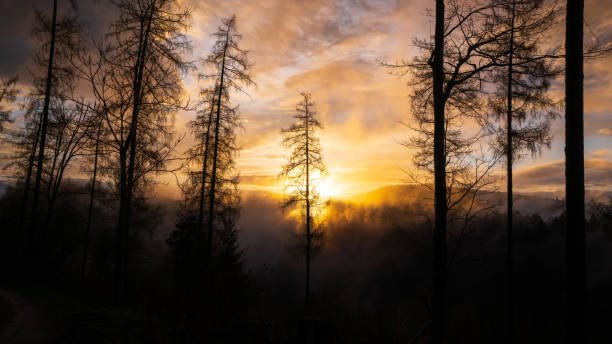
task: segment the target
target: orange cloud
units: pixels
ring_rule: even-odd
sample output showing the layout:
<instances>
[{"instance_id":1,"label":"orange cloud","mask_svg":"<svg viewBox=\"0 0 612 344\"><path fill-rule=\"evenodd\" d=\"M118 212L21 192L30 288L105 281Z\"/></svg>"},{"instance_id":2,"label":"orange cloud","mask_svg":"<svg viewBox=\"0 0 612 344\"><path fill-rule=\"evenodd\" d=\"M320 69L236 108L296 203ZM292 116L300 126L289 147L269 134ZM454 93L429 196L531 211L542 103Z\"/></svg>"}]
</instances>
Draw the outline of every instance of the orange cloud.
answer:
<instances>
[{"instance_id":1,"label":"orange cloud","mask_svg":"<svg viewBox=\"0 0 612 344\"><path fill-rule=\"evenodd\" d=\"M565 183L565 165L564 161L555 161L526 168L519 171L514 175L514 181L517 189L525 191L557 191L562 190ZM608 189L612 184L612 162L607 160L597 159L585 159L585 184L588 189Z\"/></svg>"},{"instance_id":2,"label":"orange cloud","mask_svg":"<svg viewBox=\"0 0 612 344\"><path fill-rule=\"evenodd\" d=\"M590 154L591 157L594 158L603 158L608 156L609 152L609 150L607 149L600 149L602 150L598 150Z\"/></svg>"}]
</instances>

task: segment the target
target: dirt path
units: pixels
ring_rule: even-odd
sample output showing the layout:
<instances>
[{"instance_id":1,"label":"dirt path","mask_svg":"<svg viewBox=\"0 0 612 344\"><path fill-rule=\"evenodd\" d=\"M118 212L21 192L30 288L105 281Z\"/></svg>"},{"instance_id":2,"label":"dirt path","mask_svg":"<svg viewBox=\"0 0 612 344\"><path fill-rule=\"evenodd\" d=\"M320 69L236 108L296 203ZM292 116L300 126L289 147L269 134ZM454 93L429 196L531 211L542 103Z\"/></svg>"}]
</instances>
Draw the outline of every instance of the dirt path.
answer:
<instances>
[{"instance_id":1,"label":"dirt path","mask_svg":"<svg viewBox=\"0 0 612 344\"><path fill-rule=\"evenodd\" d=\"M0 297L6 300L13 308L13 317L2 333L0 333L0 343L14 344L27 343L37 344L42 343L48 343L50 338L50 333L53 328L51 319L39 308L17 293L11 291L0 289Z\"/></svg>"}]
</instances>

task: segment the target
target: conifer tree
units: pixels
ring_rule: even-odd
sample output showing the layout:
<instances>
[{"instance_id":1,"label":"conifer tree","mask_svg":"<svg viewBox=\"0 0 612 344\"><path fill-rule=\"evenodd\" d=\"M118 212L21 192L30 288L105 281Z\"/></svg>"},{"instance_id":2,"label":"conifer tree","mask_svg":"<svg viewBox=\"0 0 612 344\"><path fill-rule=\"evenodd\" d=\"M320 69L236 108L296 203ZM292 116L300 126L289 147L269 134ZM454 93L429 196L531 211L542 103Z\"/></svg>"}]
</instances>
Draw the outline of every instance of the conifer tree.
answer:
<instances>
[{"instance_id":1,"label":"conifer tree","mask_svg":"<svg viewBox=\"0 0 612 344\"><path fill-rule=\"evenodd\" d=\"M207 261L211 259L213 250L214 234L216 228L223 225L223 218L216 215L218 199L223 191L218 189L218 184L223 176L221 172L223 168L221 161L233 162L233 159L223 159L223 139L232 138L225 143L226 149L224 154L234 154L235 149L230 148L233 144L233 135L224 135L223 130L229 130L233 131L235 118L229 105L231 91L245 92L243 87L254 85L249 73L252 65L248 58L248 51L240 48L239 44L242 37L237 30L236 16L225 19L214 35L217 39L210 54L205 61L212 67L212 72L202 75L214 81L216 93L215 108L211 111L212 115L210 147L206 148L206 154L210 148L211 159L210 186L208 193L207 249L206 247Z\"/></svg>"},{"instance_id":2,"label":"conifer tree","mask_svg":"<svg viewBox=\"0 0 612 344\"><path fill-rule=\"evenodd\" d=\"M319 140L315 131L323 128L322 124L318 121L311 95L307 93L301 93L303 99L296 107L295 123L282 131L285 136L282 142L283 146L292 150L287 162L279 176L288 179L287 189L290 195L283 204L284 207L298 207L303 210L305 226L304 234L305 240L304 250L306 263L305 282L305 305L307 312L310 306L310 271L313 240L315 233L313 229L313 209L320 205L320 196L316 189L316 179L321 177L327 172L324 164Z\"/></svg>"}]
</instances>

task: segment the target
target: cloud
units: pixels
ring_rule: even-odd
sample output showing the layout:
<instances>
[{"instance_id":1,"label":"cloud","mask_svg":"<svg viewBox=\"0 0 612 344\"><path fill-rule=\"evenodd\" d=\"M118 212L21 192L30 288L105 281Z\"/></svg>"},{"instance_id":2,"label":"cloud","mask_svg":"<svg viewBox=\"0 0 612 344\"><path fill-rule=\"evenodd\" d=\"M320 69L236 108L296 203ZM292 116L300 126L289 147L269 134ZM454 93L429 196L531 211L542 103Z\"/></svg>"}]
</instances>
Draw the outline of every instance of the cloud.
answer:
<instances>
[{"instance_id":1,"label":"cloud","mask_svg":"<svg viewBox=\"0 0 612 344\"><path fill-rule=\"evenodd\" d=\"M526 168L514 174L514 182L518 189L525 191L533 191L558 190L563 189L565 182L565 161L555 161L535 166ZM586 188L606 188L612 185L612 162L601 159L585 159L585 180Z\"/></svg>"},{"instance_id":2,"label":"cloud","mask_svg":"<svg viewBox=\"0 0 612 344\"><path fill-rule=\"evenodd\" d=\"M7 76L19 75L22 80L28 77L28 67L31 62L31 58L37 47L37 42L33 39L32 32L34 28L36 19L34 9L38 9L47 16L51 17L52 1L40 0L29 1L5 0L0 3L0 11L3 15L3 19L0 23L0 46L4 48L0 60L0 75ZM101 38L108 23L116 17L116 9L105 1L91 0L80 0L75 2L79 20L84 26L89 34L95 38ZM58 17L72 15L74 10L68 1L58 1Z\"/></svg>"},{"instance_id":3,"label":"cloud","mask_svg":"<svg viewBox=\"0 0 612 344\"><path fill-rule=\"evenodd\" d=\"M607 149L600 149L602 150L598 150L590 154L591 157L594 158L604 158L608 156L609 152L609 150Z\"/></svg>"},{"instance_id":4,"label":"cloud","mask_svg":"<svg viewBox=\"0 0 612 344\"><path fill-rule=\"evenodd\" d=\"M385 59L392 62L408 58L416 53L411 41L415 36L427 37L433 32L432 18L425 16L425 9L434 7L429 0L314 0L310 1L288 0L179 0L179 4L192 7L192 21L188 35L193 41L192 60L205 57L213 43L213 34L223 18L236 14L239 32L244 36L241 43L254 63L253 78L258 87L248 89L249 95L236 94L232 96L233 105L239 105L244 129L238 133L237 142L242 149L236 165L242 176L275 176L283 163L286 153L280 146L280 129L289 125L301 91L311 91L325 129L319 133L331 179L345 189L363 191L406 180L403 169L408 165L411 153L397 143L411 136L398 122L410 120L407 80L391 76L376 64L377 59ZM1 3L0 8L5 18L0 24L0 45L7 48L0 59L0 75L24 74L35 45L29 37L34 21L32 2L9 0ZM612 98L605 96L612 93L612 60L603 58L585 65L585 135L612 135ZM100 37L106 26L116 16L115 9L107 1L85 0L78 2L80 18L95 37ZM611 8L605 0L587 0L586 17L596 33L606 35L612 32ZM200 87L194 70L185 80L186 90L194 103ZM185 132L187 122L195 117L195 111L177 113L177 133ZM44 10L49 11L50 1L34 0L34 4ZM562 139L561 119L554 124L556 139ZM559 158L560 145L553 145L555 158ZM556 92L562 92L562 79Z\"/></svg>"},{"instance_id":5,"label":"cloud","mask_svg":"<svg viewBox=\"0 0 612 344\"><path fill-rule=\"evenodd\" d=\"M602 128L597 131L597 133L605 135L612 135L612 128Z\"/></svg>"}]
</instances>

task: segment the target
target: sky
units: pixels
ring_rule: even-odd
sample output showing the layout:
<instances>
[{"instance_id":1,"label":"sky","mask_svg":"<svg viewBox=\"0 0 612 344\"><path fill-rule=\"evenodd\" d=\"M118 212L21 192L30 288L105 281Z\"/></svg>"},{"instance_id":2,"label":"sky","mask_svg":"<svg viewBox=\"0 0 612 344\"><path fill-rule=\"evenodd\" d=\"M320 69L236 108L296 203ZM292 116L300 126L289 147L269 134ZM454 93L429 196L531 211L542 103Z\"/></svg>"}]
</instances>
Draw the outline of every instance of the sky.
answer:
<instances>
[{"instance_id":1,"label":"sky","mask_svg":"<svg viewBox=\"0 0 612 344\"><path fill-rule=\"evenodd\" d=\"M413 135L402 123L411 121L408 79L389 74L377 61L384 60L392 62L409 58L417 52L412 45L413 38L430 36L434 24L427 15L427 8L433 8L433 1L415 0L311 0L307 1L269 0L248 1L244 0L180 0L192 9L191 25L188 35L192 40L191 60L206 57L212 45L212 35L223 18L236 14L239 32L243 35L242 47L250 51L249 55L254 64L251 77L258 86L247 89L248 95L237 94L232 97L233 105L239 105L243 127L238 133L238 142L242 149L236 163L244 189L274 189L280 187L276 177L289 152L281 148L281 129L290 125L302 92L311 92L323 129L319 134L329 174L326 184L330 195L340 197L409 181L405 170L410 169L411 152L400 144ZM610 190L612 186L612 56L587 63L585 67L585 165L588 188ZM4 0L0 5L4 17L0 26L0 45L7 48L0 53L0 75L26 74L34 44L29 37L33 22L33 4L42 10L49 10L52 2L48 0L31 2ZM518 191L562 191L564 179L563 166L564 130L561 118L553 124L553 142L550 150L544 150L541 156L524 158L517 166L515 186ZM606 0L586 0L587 36L592 31L602 36L612 36L612 5ZM94 35L102 33L105 23L113 17L112 7L104 0L77 1L82 18ZM191 99L196 99L200 84L195 70L185 75L185 89ZM195 112L179 112L176 117L176 132L183 132L188 121L194 118ZM551 92L556 97L563 96L563 80L554 83ZM25 87L28 78L21 78ZM562 39L562 30L556 35Z\"/></svg>"}]
</instances>

